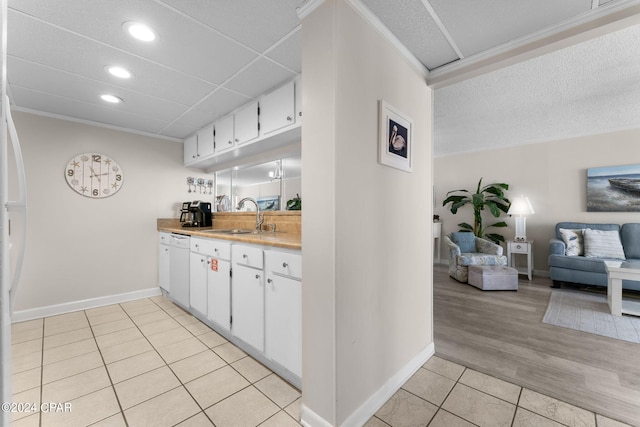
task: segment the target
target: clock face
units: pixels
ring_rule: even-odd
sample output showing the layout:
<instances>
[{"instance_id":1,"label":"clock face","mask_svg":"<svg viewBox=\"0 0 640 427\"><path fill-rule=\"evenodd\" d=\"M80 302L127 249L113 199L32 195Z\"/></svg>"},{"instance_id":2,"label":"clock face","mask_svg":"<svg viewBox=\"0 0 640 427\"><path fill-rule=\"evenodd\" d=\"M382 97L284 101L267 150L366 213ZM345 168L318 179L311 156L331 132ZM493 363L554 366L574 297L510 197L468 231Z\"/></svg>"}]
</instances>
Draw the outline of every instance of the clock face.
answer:
<instances>
[{"instance_id":1,"label":"clock face","mask_svg":"<svg viewBox=\"0 0 640 427\"><path fill-rule=\"evenodd\" d=\"M123 173L119 165L112 159L102 154L96 153L83 153L77 155L69 161L65 169L65 178L70 187L81 195L92 198L102 198L110 196L119 191L123 183Z\"/></svg>"}]
</instances>

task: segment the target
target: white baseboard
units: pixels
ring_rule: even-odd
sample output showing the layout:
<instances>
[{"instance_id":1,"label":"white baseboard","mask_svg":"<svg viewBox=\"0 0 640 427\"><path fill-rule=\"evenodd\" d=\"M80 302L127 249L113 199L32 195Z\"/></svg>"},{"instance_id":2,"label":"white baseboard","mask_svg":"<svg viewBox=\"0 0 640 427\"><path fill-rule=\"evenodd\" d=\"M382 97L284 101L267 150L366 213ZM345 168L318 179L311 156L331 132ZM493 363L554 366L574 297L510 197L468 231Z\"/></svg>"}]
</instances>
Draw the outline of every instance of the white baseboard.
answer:
<instances>
[{"instance_id":1,"label":"white baseboard","mask_svg":"<svg viewBox=\"0 0 640 427\"><path fill-rule=\"evenodd\" d=\"M24 310L17 311L12 314L12 323L53 316L66 313L120 303L137 299L146 298L161 295L161 291L159 287L155 287L137 291L82 300L47 306Z\"/></svg>"},{"instance_id":2,"label":"white baseboard","mask_svg":"<svg viewBox=\"0 0 640 427\"><path fill-rule=\"evenodd\" d=\"M333 427L333 425L320 416L310 409L303 404L302 403L301 410L301 418L300 423L305 427Z\"/></svg>"},{"instance_id":3,"label":"white baseboard","mask_svg":"<svg viewBox=\"0 0 640 427\"><path fill-rule=\"evenodd\" d=\"M341 425L341 427L358 427L364 425L403 385L412 376L435 354L435 347L433 341L415 356L403 367L394 375L362 405L351 414ZM306 427L330 427L333 425L315 413L303 404L301 410L301 424Z\"/></svg>"}]
</instances>

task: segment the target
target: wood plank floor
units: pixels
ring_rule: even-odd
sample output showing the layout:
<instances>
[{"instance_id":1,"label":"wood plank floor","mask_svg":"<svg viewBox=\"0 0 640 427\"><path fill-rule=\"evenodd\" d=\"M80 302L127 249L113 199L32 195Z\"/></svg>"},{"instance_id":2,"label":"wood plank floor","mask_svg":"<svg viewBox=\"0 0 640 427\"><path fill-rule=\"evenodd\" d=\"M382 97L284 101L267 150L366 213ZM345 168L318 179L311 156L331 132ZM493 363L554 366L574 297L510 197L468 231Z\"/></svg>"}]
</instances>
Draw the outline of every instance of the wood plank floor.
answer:
<instances>
[{"instance_id":1,"label":"wood plank floor","mask_svg":"<svg viewBox=\"0 0 640 427\"><path fill-rule=\"evenodd\" d=\"M521 275L517 292L510 291L484 292L450 278L445 267L439 265L434 268L434 326L436 355L485 373L635 426L640 426L640 344L636 344L542 323L551 292L550 279L534 277L531 282Z\"/></svg>"}]
</instances>

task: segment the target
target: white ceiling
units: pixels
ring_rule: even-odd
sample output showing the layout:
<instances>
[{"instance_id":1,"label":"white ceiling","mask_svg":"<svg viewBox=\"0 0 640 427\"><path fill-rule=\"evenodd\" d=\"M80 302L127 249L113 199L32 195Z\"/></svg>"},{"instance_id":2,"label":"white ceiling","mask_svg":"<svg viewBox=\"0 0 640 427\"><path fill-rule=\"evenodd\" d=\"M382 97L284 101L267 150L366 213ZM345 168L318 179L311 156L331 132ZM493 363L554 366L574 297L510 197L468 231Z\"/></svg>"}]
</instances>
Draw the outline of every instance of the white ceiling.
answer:
<instances>
[{"instance_id":1,"label":"white ceiling","mask_svg":"<svg viewBox=\"0 0 640 427\"><path fill-rule=\"evenodd\" d=\"M260 94L301 73L300 26L297 10L302 0L9 0L8 26L9 46L8 69L9 90L14 106L19 109L69 117L163 137L181 139ZM491 61L510 49L522 48L522 43L559 26L565 29L620 5L638 5L638 0L403 0L347 0L385 26L415 58L427 76L437 76L440 80L481 58ZM467 143L461 129L474 127L482 117L492 120L514 113L502 103L492 117L490 110L496 106L485 100L482 108L477 104L467 103L456 121L457 103L470 96L482 103L483 92L497 77L488 75L436 90L436 154L453 152ZM131 40L122 29L122 23L134 20L151 24L159 36L151 45ZM112 64L125 66L136 76L123 82L108 75L103 68ZM600 68L625 60L625 51L613 48ZM98 97L104 91L118 96L125 101L118 105L106 105ZM538 77L537 73L520 71L516 65L507 68L525 78ZM514 80L517 92L534 98L539 86L527 92ZM569 99L583 96L582 87L569 94L569 85L563 89ZM588 59L578 65L595 66Z\"/></svg>"}]
</instances>

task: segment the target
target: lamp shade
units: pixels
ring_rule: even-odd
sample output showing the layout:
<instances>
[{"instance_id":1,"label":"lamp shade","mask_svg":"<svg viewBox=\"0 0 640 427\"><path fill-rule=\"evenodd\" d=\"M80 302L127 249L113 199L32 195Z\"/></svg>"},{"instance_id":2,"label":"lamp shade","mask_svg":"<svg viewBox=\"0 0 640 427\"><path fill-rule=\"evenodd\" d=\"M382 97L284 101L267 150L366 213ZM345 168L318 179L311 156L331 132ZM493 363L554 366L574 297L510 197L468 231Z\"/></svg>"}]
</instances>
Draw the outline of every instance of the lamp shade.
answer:
<instances>
[{"instance_id":1,"label":"lamp shade","mask_svg":"<svg viewBox=\"0 0 640 427\"><path fill-rule=\"evenodd\" d=\"M507 213L509 215L530 215L535 213L535 212L528 198L524 196L521 196L513 200Z\"/></svg>"}]
</instances>

